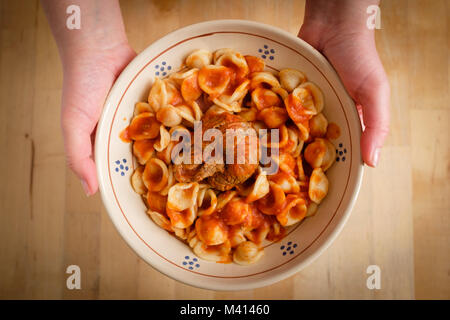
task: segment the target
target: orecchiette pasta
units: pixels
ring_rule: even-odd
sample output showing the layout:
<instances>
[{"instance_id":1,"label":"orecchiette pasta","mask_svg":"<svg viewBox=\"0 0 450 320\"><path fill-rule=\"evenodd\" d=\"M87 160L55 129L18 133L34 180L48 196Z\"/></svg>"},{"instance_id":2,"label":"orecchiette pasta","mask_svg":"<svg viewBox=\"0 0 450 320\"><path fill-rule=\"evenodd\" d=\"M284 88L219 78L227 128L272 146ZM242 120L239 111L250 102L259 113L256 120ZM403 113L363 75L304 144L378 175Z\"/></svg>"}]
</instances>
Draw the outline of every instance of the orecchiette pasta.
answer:
<instances>
[{"instance_id":1,"label":"orecchiette pasta","mask_svg":"<svg viewBox=\"0 0 450 320\"><path fill-rule=\"evenodd\" d=\"M270 180L279 186L280 186L284 193L298 193L300 190L300 186L298 182L294 176L287 173L283 171L280 171L275 174L270 176Z\"/></svg>"},{"instance_id":2,"label":"orecchiette pasta","mask_svg":"<svg viewBox=\"0 0 450 320\"><path fill-rule=\"evenodd\" d=\"M143 181L148 190L153 191L161 191L167 184L169 173L166 164L158 158L153 158L147 162L142 176Z\"/></svg>"},{"instance_id":3,"label":"orecchiette pasta","mask_svg":"<svg viewBox=\"0 0 450 320\"><path fill-rule=\"evenodd\" d=\"M141 113L147 112L154 113L153 109L151 107L148 103L144 102L139 102L135 104L134 115L135 116L136 116Z\"/></svg>"},{"instance_id":4,"label":"orecchiette pasta","mask_svg":"<svg viewBox=\"0 0 450 320\"><path fill-rule=\"evenodd\" d=\"M173 165L171 164L169 164L168 169L168 177L167 182L165 188L160 191L160 194L164 196L167 196L170 189L175 183L176 182L174 176L173 169Z\"/></svg>"},{"instance_id":5,"label":"orecchiette pasta","mask_svg":"<svg viewBox=\"0 0 450 320\"><path fill-rule=\"evenodd\" d=\"M257 88L266 85L270 87L280 87L280 84L278 80L272 73L268 72L255 72L250 75L250 81L251 79L250 85L250 89L252 90Z\"/></svg>"},{"instance_id":6,"label":"orecchiette pasta","mask_svg":"<svg viewBox=\"0 0 450 320\"><path fill-rule=\"evenodd\" d=\"M312 137L324 137L326 134L327 130L328 122L324 115L322 113L318 113L318 114L312 117L309 121L310 132Z\"/></svg>"},{"instance_id":7,"label":"orecchiette pasta","mask_svg":"<svg viewBox=\"0 0 450 320\"><path fill-rule=\"evenodd\" d=\"M282 226L289 226L299 222L306 216L307 208L305 199L295 194L290 194L286 196L285 203L283 207L280 212L276 216L277 219Z\"/></svg>"},{"instance_id":8,"label":"orecchiette pasta","mask_svg":"<svg viewBox=\"0 0 450 320\"><path fill-rule=\"evenodd\" d=\"M266 238L270 230L270 226L265 220L265 222L259 225L258 227L254 228L249 228L244 231L244 234L247 239L252 242L258 245L260 245Z\"/></svg>"},{"instance_id":9,"label":"orecchiette pasta","mask_svg":"<svg viewBox=\"0 0 450 320\"><path fill-rule=\"evenodd\" d=\"M318 204L319 204L326 195L328 192L328 180L322 169L320 167L314 169L311 175L309 186L308 194L310 199L314 202Z\"/></svg>"},{"instance_id":10,"label":"orecchiette pasta","mask_svg":"<svg viewBox=\"0 0 450 320\"><path fill-rule=\"evenodd\" d=\"M203 215L196 220L195 228L198 236L201 241L207 245L213 246L221 244L228 240L228 227L221 218L214 214L215 215Z\"/></svg>"},{"instance_id":11,"label":"orecchiette pasta","mask_svg":"<svg viewBox=\"0 0 450 320\"><path fill-rule=\"evenodd\" d=\"M198 83L201 89L205 92L211 96L216 97L220 96L225 90L231 79L232 73L231 69L223 66L209 65L200 69L198 76Z\"/></svg>"},{"instance_id":12,"label":"orecchiette pasta","mask_svg":"<svg viewBox=\"0 0 450 320\"><path fill-rule=\"evenodd\" d=\"M162 151L169 145L170 141L170 136L169 131L164 127L166 126L162 125L160 127L160 132L159 139L155 142L153 146L156 151L160 152Z\"/></svg>"},{"instance_id":13,"label":"orecchiette pasta","mask_svg":"<svg viewBox=\"0 0 450 320\"><path fill-rule=\"evenodd\" d=\"M260 136L260 141L261 145L267 148L276 148L284 151L284 148L286 148L289 142L289 132L287 127L283 124L282 125L278 127L279 131L279 137L278 141L272 141L271 138L271 134L268 132Z\"/></svg>"},{"instance_id":14,"label":"orecchiette pasta","mask_svg":"<svg viewBox=\"0 0 450 320\"><path fill-rule=\"evenodd\" d=\"M282 187L273 182L269 182L270 192L264 197L257 201L257 208L263 213L267 215L275 215L282 207L285 201L286 197Z\"/></svg>"},{"instance_id":15,"label":"orecchiette pasta","mask_svg":"<svg viewBox=\"0 0 450 320\"><path fill-rule=\"evenodd\" d=\"M197 68L199 69L212 63L212 54L210 51L203 49L199 49L190 54L186 59L186 65L190 68Z\"/></svg>"},{"instance_id":16,"label":"orecchiette pasta","mask_svg":"<svg viewBox=\"0 0 450 320\"><path fill-rule=\"evenodd\" d=\"M208 246L200 241L197 241L195 246L193 247L193 251L196 255L202 259L209 261L224 263L232 262L230 257L229 257L231 250L230 240L227 240L226 242L220 245L214 246Z\"/></svg>"},{"instance_id":17,"label":"orecchiette pasta","mask_svg":"<svg viewBox=\"0 0 450 320\"><path fill-rule=\"evenodd\" d=\"M213 189L209 188L204 188L199 191L197 201L198 206L199 210L198 212L198 216L207 215L209 215L215 212L217 205L218 202L217 197Z\"/></svg>"},{"instance_id":18,"label":"orecchiette pasta","mask_svg":"<svg viewBox=\"0 0 450 320\"><path fill-rule=\"evenodd\" d=\"M160 227L169 231L173 231L173 229L169 220L163 215L158 212L148 210L148 213L152 220Z\"/></svg>"},{"instance_id":19,"label":"orecchiette pasta","mask_svg":"<svg viewBox=\"0 0 450 320\"><path fill-rule=\"evenodd\" d=\"M321 167L325 171L329 169L335 160L335 148L333 144L326 139L317 138L306 147L304 152L305 160L310 164L312 168L316 168Z\"/></svg>"},{"instance_id":20,"label":"orecchiette pasta","mask_svg":"<svg viewBox=\"0 0 450 320\"><path fill-rule=\"evenodd\" d=\"M249 69L245 58L238 52L230 50L230 51L225 52L218 57L215 61L215 65L225 66L233 69L235 76L240 79L245 77L249 73Z\"/></svg>"},{"instance_id":21,"label":"orecchiette pasta","mask_svg":"<svg viewBox=\"0 0 450 320\"><path fill-rule=\"evenodd\" d=\"M147 204L150 210L155 211L162 214L165 214L166 210L167 196L161 195L160 193L156 192L148 191L146 199L147 200Z\"/></svg>"},{"instance_id":22,"label":"orecchiette pasta","mask_svg":"<svg viewBox=\"0 0 450 320\"><path fill-rule=\"evenodd\" d=\"M196 211L198 210L193 206L191 207L183 210L177 211L172 209L167 206L166 209L167 215L169 216L171 224L174 227L183 229L188 227L192 225L194 222L197 216Z\"/></svg>"},{"instance_id":23,"label":"orecchiette pasta","mask_svg":"<svg viewBox=\"0 0 450 320\"><path fill-rule=\"evenodd\" d=\"M265 67L265 64L263 59L253 56L247 55L243 58L245 58L249 69L249 73L257 72L261 72L264 71Z\"/></svg>"},{"instance_id":24,"label":"orecchiette pasta","mask_svg":"<svg viewBox=\"0 0 450 320\"><path fill-rule=\"evenodd\" d=\"M154 112L158 111L160 107L167 105L168 101L168 96L166 87L166 83L160 79L161 78L156 77L155 81L149 93L148 100L149 105L151 106Z\"/></svg>"},{"instance_id":25,"label":"orecchiette pasta","mask_svg":"<svg viewBox=\"0 0 450 320\"><path fill-rule=\"evenodd\" d=\"M188 125L191 126L193 125L194 121L196 121L195 117L194 110L187 105L186 105L183 104L176 107L176 110L180 117L185 120Z\"/></svg>"},{"instance_id":26,"label":"orecchiette pasta","mask_svg":"<svg viewBox=\"0 0 450 320\"><path fill-rule=\"evenodd\" d=\"M189 102L197 100L201 95L202 94L202 90L200 88L198 84L198 71L194 71L191 76L185 77L181 85L181 93L184 100Z\"/></svg>"},{"instance_id":27,"label":"orecchiette pasta","mask_svg":"<svg viewBox=\"0 0 450 320\"><path fill-rule=\"evenodd\" d=\"M235 197L227 203L227 205L223 208L221 216L224 222L228 225L235 225L240 224L244 221L251 210L249 204L245 202L241 197Z\"/></svg>"},{"instance_id":28,"label":"orecchiette pasta","mask_svg":"<svg viewBox=\"0 0 450 320\"><path fill-rule=\"evenodd\" d=\"M238 264L243 265L247 265L255 263L263 256L264 252L257 245L250 241L246 241L241 243L236 247L236 249L233 255L233 261Z\"/></svg>"},{"instance_id":29,"label":"orecchiette pasta","mask_svg":"<svg viewBox=\"0 0 450 320\"><path fill-rule=\"evenodd\" d=\"M217 98L216 98L212 100L215 104L215 105L220 107L221 108L225 111L232 112L239 112L241 111L241 107L239 102L235 101L228 104L224 102Z\"/></svg>"},{"instance_id":30,"label":"orecchiette pasta","mask_svg":"<svg viewBox=\"0 0 450 320\"><path fill-rule=\"evenodd\" d=\"M248 122L252 122L256 120L257 114L257 109L255 108L241 108L241 111L239 112L239 116Z\"/></svg>"},{"instance_id":31,"label":"orecchiette pasta","mask_svg":"<svg viewBox=\"0 0 450 320\"><path fill-rule=\"evenodd\" d=\"M259 110L270 107L280 107L281 105L281 101L277 94L272 91L273 90L266 89L262 87L259 87L254 90L253 91L251 95L252 101L258 110Z\"/></svg>"},{"instance_id":32,"label":"orecchiette pasta","mask_svg":"<svg viewBox=\"0 0 450 320\"><path fill-rule=\"evenodd\" d=\"M324 105L324 98L321 90L314 83L310 82L304 82L298 87L305 89L312 95L314 107L315 107L315 111L318 113L322 112Z\"/></svg>"},{"instance_id":33,"label":"orecchiette pasta","mask_svg":"<svg viewBox=\"0 0 450 320\"><path fill-rule=\"evenodd\" d=\"M339 137L340 129L336 124L330 123L323 112L325 101L322 91L299 70L285 67L278 72L267 71L264 59L240 53L228 47L213 52L203 49L196 50L187 56L181 69L163 78L155 78L146 102L136 102L130 124L120 134L121 140L133 143L132 152L136 161L130 180L131 186L147 206L147 213L154 223L186 243L199 258L210 261L248 265L258 262L264 254L263 246L266 241L278 241L286 235L290 227L316 214L329 189L329 182L325 173L335 162L336 150L331 141ZM219 136L207 141L222 142L217 149L211 149L205 141L201 141L200 156L191 147L195 145L197 120L202 122L201 135L212 128L223 135L230 129L253 129L260 135L251 139L241 132L230 142ZM225 158L230 150L236 151L243 145L245 158L233 154L234 163L216 160L214 156L222 151ZM263 162L262 149L267 151L268 162ZM250 150L257 148L257 152L250 157ZM272 135L274 129L278 130L278 137ZM270 163L276 170L268 170ZM214 151L206 155L205 150ZM257 163L249 163L251 158Z\"/></svg>"},{"instance_id":34,"label":"orecchiette pasta","mask_svg":"<svg viewBox=\"0 0 450 320\"><path fill-rule=\"evenodd\" d=\"M167 204L168 208L177 211L182 211L193 207L196 203L197 199L197 195L199 188L198 182L193 182L191 183L177 183L170 188L168 194L168 202Z\"/></svg>"},{"instance_id":35,"label":"orecchiette pasta","mask_svg":"<svg viewBox=\"0 0 450 320\"><path fill-rule=\"evenodd\" d=\"M213 53L213 60L214 64L216 63L219 58L223 55L227 53L233 53L236 51L230 48L222 48L217 50Z\"/></svg>"},{"instance_id":36,"label":"orecchiette pasta","mask_svg":"<svg viewBox=\"0 0 450 320\"><path fill-rule=\"evenodd\" d=\"M302 112L301 115L306 116L312 116L318 113L318 112L313 94L307 89L301 86L295 89L294 89L290 95L292 99L296 104L300 103L302 108Z\"/></svg>"},{"instance_id":37,"label":"orecchiette pasta","mask_svg":"<svg viewBox=\"0 0 450 320\"><path fill-rule=\"evenodd\" d=\"M194 73L198 73L199 69L195 68L190 69L186 67L170 75L169 78L170 79L176 83L177 87L180 88L184 80L185 79L191 77Z\"/></svg>"},{"instance_id":38,"label":"orecchiette pasta","mask_svg":"<svg viewBox=\"0 0 450 320\"><path fill-rule=\"evenodd\" d=\"M133 153L137 160L141 165L145 165L148 160L152 158L155 152L154 147L155 141L151 139L147 139L145 140L136 140L133 145Z\"/></svg>"},{"instance_id":39,"label":"orecchiette pasta","mask_svg":"<svg viewBox=\"0 0 450 320\"><path fill-rule=\"evenodd\" d=\"M314 216L317 211L318 207L318 206L315 202L311 201L307 201L309 202L307 205L307 210L306 217Z\"/></svg>"},{"instance_id":40,"label":"orecchiette pasta","mask_svg":"<svg viewBox=\"0 0 450 320\"><path fill-rule=\"evenodd\" d=\"M271 90L280 96L283 101L287 98L289 94L287 90L281 87L272 87Z\"/></svg>"},{"instance_id":41,"label":"orecchiette pasta","mask_svg":"<svg viewBox=\"0 0 450 320\"><path fill-rule=\"evenodd\" d=\"M245 80L237 86L234 90L230 90L230 92L226 92L220 96L220 97L213 100L213 102L219 101L223 104L228 105L236 104L237 103L240 107L240 99L241 101L246 94L247 94L250 82L247 78L247 80ZM231 111L226 108L228 111ZM230 93L232 94L227 94Z\"/></svg>"},{"instance_id":42,"label":"orecchiette pasta","mask_svg":"<svg viewBox=\"0 0 450 320\"><path fill-rule=\"evenodd\" d=\"M170 141L166 148L161 151L156 152L156 156L157 158L162 160L163 161L168 165L171 164L171 160L172 151L175 145L177 145L178 144L174 141Z\"/></svg>"},{"instance_id":43,"label":"orecchiette pasta","mask_svg":"<svg viewBox=\"0 0 450 320\"><path fill-rule=\"evenodd\" d=\"M266 173L264 171L260 171L255 181L248 191L249 191L247 195L246 196L245 201L248 203L253 202L263 197L268 194L270 190L269 181L268 181Z\"/></svg>"},{"instance_id":44,"label":"orecchiette pasta","mask_svg":"<svg viewBox=\"0 0 450 320\"><path fill-rule=\"evenodd\" d=\"M277 128L284 124L288 118L288 115L285 108L277 107L268 107L259 111L257 115L257 119L262 121L266 124L268 128Z\"/></svg>"},{"instance_id":45,"label":"orecchiette pasta","mask_svg":"<svg viewBox=\"0 0 450 320\"><path fill-rule=\"evenodd\" d=\"M167 104L170 104L175 106L183 102L183 99L181 94L178 90L176 86L176 83L170 79L166 79L162 81L164 81L166 86L167 96Z\"/></svg>"},{"instance_id":46,"label":"orecchiette pasta","mask_svg":"<svg viewBox=\"0 0 450 320\"><path fill-rule=\"evenodd\" d=\"M159 133L160 128L160 124L155 117L154 113L145 112L139 114L135 117L133 119L130 125L127 130L127 134L131 139L136 141L148 139L153 139L157 137Z\"/></svg>"},{"instance_id":47,"label":"orecchiette pasta","mask_svg":"<svg viewBox=\"0 0 450 320\"><path fill-rule=\"evenodd\" d=\"M224 208L227 204L230 201L236 196L238 192L235 190L230 190L219 194L218 199L217 210L220 210Z\"/></svg>"},{"instance_id":48,"label":"orecchiette pasta","mask_svg":"<svg viewBox=\"0 0 450 320\"><path fill-rule=\"evenodd\" d=\"M297 87L301 84L306 81L306 76L301 72L297 70L288 68L280 70L279 74L281 85L289 92L291 92Z\"/></svg>"},{"instance_id":49,"label":"orecchiette pasta","mask_svg":"<svg viewBox=\"0 0 450 320\"><path fill-rule=\"evenodd\" d=\"M157 111L156 116L157 120L161 122L164 126L171 127L172 127L176 126L180 124L182 120L182 118L177 111L177 109L173 106L169 104L162 107Z\"/></svg>"},{"instance_id":50,"label":"orecchiette pasta","mask_svg":"<svg viewBox=\"0 0 450 320\"><path fill-rule=\"evenodd\" d=\"M233 225L235 226L230 226L228 229L228 235L230 242L231 247L233 248L240 244L241 243L247 241L246 236L245 238L244 232L241 226L239 225Z\"/></svg>"},{"instance_id":51,"label":"orecchiette pasta","mask_svg":"<svg viewBox=\"0 0 450 320\"><path fill-rule=\"evenodd\" d=\"M145 194L147 192L147 188L146 188L142 179L142 175L144 167L138 167L133 173L131 177L131 183L133 188L135 192L141 195Z\"/></svg>"},{"instance_id":52,"label":"orecchiette pasta","mask_svg":"<svg viewBox=\"0 0 450 320\"><path fill-rule=\"evenodd\" d=\"M186 240L188 236L190 227L184 228L180 228L172 227L173 230L175 235L179 238L183 240Z\"/></svg>"}]
</instances>

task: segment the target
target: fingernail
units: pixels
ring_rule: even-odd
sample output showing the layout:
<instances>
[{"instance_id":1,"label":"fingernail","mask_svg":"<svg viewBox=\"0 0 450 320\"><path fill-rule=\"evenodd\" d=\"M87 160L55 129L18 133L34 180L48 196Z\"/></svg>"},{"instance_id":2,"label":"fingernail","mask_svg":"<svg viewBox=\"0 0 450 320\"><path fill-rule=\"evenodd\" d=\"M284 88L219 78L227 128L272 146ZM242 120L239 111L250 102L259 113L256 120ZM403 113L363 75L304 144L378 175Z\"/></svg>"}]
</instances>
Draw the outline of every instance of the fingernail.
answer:
<instances>
[{"instance_id":1,"label":"fingernail","mask_svg":"<svg viewBox=\"0 0 450 320\"><path fill-rule=\"evenodd\" d=\"M374 152L372 159L373 165L375 168L378 164L379 158L381 150L381 148L379 147L377 147Z\"/></svg>"},{"instance_id":2,"label":"fingernail","mask_svg":"<svg viewBox=\"0 0 450 320\"><path fill-rule=\"evenodd\" d=\"M89 197L91 194L90 189L89 191L89 187L86 181L82 180L81 179L81 183L83 188L86 195L87 196Z\"/></svg>"}]
</instances>

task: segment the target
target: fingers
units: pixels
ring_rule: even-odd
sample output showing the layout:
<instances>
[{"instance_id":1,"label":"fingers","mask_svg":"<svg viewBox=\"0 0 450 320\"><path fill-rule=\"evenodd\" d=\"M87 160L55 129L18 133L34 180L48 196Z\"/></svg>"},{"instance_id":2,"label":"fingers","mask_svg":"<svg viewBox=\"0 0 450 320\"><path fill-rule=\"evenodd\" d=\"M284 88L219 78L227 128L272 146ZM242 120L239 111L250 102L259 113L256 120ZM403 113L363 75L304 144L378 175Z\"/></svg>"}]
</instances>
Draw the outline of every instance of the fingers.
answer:
<instances>
[{"instance_id":1,"label":"fingers","mask_svg":"<svg viewBox=\"0 0 450 320\"><path fill-rule=\"evenodd\" d=\"M389 107L390 97L390 87L386 76L381 66L376 68L373 74L365 80L362 86L358 91L356 98L357 102L362 106L362 110L365 129L364 129L361 140L361 145L363 161L369 166L376 167L379 161L381 150L389 131L390 115Z\"/></svg>"},{"instance_id":2,"label":"fingers","mask_svg":"<svg viewBox=\"0 0 450 320\"><path fill-rule=\"evenodd\" d=\"M91 137L92 127L95 126L95 120L85 116L82 112L75 108L63 109L62 120L62 125L67 163L70 168L77 176L81 181L84 190L87 196L95 194L98 188L98 184L95 165L92 154L92 144Z\"/></svg>"}]
</instances>

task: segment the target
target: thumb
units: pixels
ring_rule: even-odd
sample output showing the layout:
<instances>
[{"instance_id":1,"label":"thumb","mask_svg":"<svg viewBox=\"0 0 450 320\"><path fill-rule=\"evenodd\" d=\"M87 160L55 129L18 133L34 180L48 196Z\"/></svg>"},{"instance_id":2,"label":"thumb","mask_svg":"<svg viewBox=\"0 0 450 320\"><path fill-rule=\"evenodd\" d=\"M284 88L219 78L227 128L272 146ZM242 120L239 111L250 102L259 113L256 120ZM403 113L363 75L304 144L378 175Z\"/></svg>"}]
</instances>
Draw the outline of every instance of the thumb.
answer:
<instances>
[{"instance_id":1,"label":"thumb","mask_svg":"<svg viewBox=\"0 0 450 320\"><path fill-rule=\"evenodd\" d=\"M389 111L390 89L387 78L382 68L376 68L376 71L370 75L356 93L356 102L362 106L363 119L365 128L362 135L361 142L362 155L364 162L370 166L375 167L378 163L380 156L381 149L389 132L390 113Z\"/></svg>"},{"instance_id":2,"label":"thumb","mask_svg":"<svg viewBox=\"0 0 450 320\"><path fill-rule=\"evenodd\" d=\"M76 108L64 108L62 115L62 128L64 139L64 144L67 161L69 167L77 176L81 181L84 190L87 196L95 194L98 188L98 183L96 173L96 167L92 155L92 148L91 133L95 127L96 121Z\"/></svg>"}]
</instances>

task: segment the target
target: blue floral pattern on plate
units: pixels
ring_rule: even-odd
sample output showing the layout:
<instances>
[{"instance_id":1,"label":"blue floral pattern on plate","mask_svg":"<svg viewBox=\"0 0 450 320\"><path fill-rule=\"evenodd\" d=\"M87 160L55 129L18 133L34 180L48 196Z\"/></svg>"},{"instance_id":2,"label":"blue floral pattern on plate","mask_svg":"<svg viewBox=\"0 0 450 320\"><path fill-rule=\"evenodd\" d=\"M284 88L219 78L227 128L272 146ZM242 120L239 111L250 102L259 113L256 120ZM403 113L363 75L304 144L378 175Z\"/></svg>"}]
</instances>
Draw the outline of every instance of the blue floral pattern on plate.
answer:
<instances>
[{"instance_id":1,"label":"blue floral pattern on plate","mask_svg":"<svg viewBox=\"0 0 450 320\"><path fill-rule=\"evenodd\" d=\"M185 255L184 260L182 263L183 266L188 268L189 270L193 270L199 268L200 266L198 259L199 258L193 257L191 258L190 256L186 256Z\"/></svg>"},{"instance_id":2,"label":"blue floral pattern on plate","mask_svg":"<svg viewBox=\"0 0 450 320\"><path fill-rule=\"evenodd\" d=\"M129 170L128 161L124 158L120 160L117 160L114 162L115 166L115 172L119 173L122 176L124 176L127 171Z\"/></svg>"},{"instance_id":3,"label":"blue floral pattern on plate","mask_svg":"<svg viewBox=\"0 0 450 320\"><path fill-rule=\"evenodd\" d=\"M161 64L159 64L155 65L155 70L156 68L155 75L155 76L159 76L164 77L172 70L172 66L168 65L166 61L162 61Z\"/></svg>"},{"instance_id":4,"label":"blue floral pattern on plate","mask_svg":"<svg viewBox=\"0 0 450 320\"><path fill-rule=\"evenodd\" d=\"M258 49L258 53L259 53L261 58L265 59L274 60L275 58L275 49L271 48L266 44L264 44L263 47Z\"/></svg>"},{"instance_id":5,"label":"blue floral pattern on plate","mask_svg":"<svg viewBox=\"0 0 450 320\"><path fill-rule=\"evenodd\" d=\"M336 148L336 161L338 162L340 161L345 162L347 153L347 149L344 147L343 143L339 143L338 146L338 148Z\"/></svg>"},{"instance_id":6,"label":"blue floral pattern on plate","mask_svg":"<svg viewBox=\"0 0 450 320\"><path fill-rule=\"evenodd\" d=\"M285 256L288 254L290 255L294 254L295 250L298 246L298 244L291 241L288 241L287 243L280 246L280 250L282 251L282 255Z\"/></svg>"}]
</instances>

